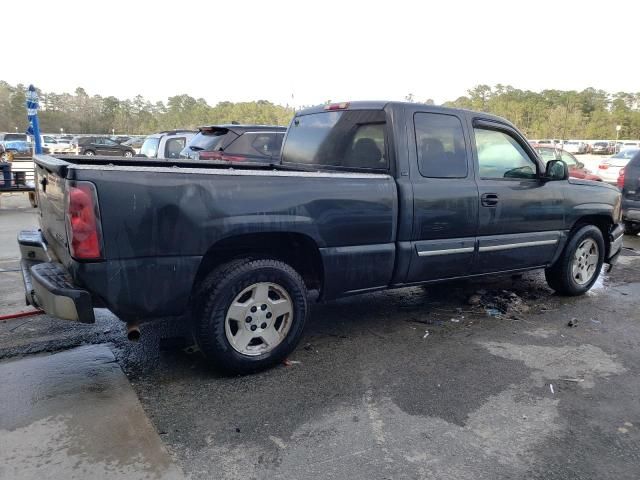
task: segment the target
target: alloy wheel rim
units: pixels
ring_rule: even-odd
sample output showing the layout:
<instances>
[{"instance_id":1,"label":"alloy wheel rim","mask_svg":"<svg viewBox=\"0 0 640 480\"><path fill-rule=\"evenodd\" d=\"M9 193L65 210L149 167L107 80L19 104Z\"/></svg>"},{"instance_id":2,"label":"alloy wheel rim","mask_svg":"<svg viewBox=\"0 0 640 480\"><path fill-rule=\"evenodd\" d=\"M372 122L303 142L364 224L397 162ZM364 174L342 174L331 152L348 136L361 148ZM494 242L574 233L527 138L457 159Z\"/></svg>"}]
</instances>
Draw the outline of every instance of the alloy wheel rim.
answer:
<instances>
[{"instance_id":1,"label":"alloy wheel rim","mask_svg":"<svg viewBox=\"0 0 640 480\"><path fill-rule=\"evenodd\" d=\"M580 243L574 254L572 265L572 275L575 282L580 285L585 285L594 278L599 259L599 252L597 244L593 239L587 238Z\"/></svg>"},{"instance_id":2,"label":"alloy wheel rim","mask_svg":"<svg viewBox=\"0 0 640 480\"><path fill-rule=\"evenodd\" d=\"M225 331L226 337L233 349L242 355L255 356L271 352L285 339L290 329L293 318L293 304L289 295L283 287L277 284L269 282L260 282L248 286L235 297L227 310L225 321Z\"/></svg>"}]
</instances>

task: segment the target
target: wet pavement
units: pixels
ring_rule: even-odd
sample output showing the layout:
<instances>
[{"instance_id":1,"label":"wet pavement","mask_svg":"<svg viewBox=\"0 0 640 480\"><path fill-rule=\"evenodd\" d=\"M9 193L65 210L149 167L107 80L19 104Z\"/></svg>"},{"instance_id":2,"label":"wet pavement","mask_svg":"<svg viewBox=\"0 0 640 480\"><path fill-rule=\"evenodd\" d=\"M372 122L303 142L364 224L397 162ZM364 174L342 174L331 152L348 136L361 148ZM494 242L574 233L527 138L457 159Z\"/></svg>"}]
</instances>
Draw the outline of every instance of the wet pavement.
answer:
<instances>
[{"instance_id":1,"label":"wet pavement","mask_svg":"<svg viewBox=\"0 0 640 480\"><path fill-rule=\"evenodd\" d=\"M63 479L180 479L185 477L173 462L164 445L148 420L136 396L107 345L80 347L57 354L36 356L0 363L0 404L2 411L0 418L0 478L13 480L42 478Z\"/></svg>"},{"instance_id":2,"label":"wet pavement","mask_svg":"<svg viewBox=\"0 0 640 480\"><path fill-rule=\"evenodd\" d=\"M107 311L98 311L96 326L77 325L43 316L0 323L0 366L34 352L63 350L82 344L107 344L127 376L152 425L182 470L193 479L343 479L403 479L426 478L451 479L637 479L640 475L640 318L640 237L625 237L625 252L613 272L602 275L592 292L580 298L562 298L551 293L540 273L368 294L313 307L302 341L287 365L246 377L224 377L207 367L199 353L160 338L177 336L180 326L143 326L141 343L126 343L122 324Z\"/></svg>"}]
</instances>

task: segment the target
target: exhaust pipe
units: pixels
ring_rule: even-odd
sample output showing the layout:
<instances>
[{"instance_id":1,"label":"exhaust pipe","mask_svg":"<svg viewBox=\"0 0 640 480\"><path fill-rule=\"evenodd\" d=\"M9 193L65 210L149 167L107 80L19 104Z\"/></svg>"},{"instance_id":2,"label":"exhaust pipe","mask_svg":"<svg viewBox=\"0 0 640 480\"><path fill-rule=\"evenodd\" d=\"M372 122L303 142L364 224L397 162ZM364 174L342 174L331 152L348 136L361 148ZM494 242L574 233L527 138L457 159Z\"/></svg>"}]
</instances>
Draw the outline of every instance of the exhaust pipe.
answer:
<instances>
[{"instance_id":1,"label":"exhaust pipe","mask_svg":"<svg viewBox=\"0 0 640 480\"><path fill-rule=\"evenodd\" d=\"M141 336L141 332L138 324L127 324L127 337L129 341L133 342L137 342L139 341Z\"/></svg>"}]
</instances>

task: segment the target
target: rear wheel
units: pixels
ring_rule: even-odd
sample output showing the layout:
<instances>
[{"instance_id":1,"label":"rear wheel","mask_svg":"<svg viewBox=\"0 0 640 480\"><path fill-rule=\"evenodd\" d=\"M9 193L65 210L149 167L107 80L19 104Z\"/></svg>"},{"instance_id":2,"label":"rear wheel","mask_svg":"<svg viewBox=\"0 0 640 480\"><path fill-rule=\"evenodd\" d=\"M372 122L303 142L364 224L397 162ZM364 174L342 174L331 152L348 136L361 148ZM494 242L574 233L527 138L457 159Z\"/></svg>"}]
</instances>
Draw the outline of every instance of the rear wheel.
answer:
<instances>
[{"instance_id":1,"label":"rear wheel","mask_svg":"<svg viewBox=\"0 0 640 480\"><path fill-rule=\"evenodd\" d=\"M129 158L133 157L133 153L130 151L125 151L123 155L124 157Z\"/></svg>"},{"instance_id":2,"label":"rear wheel","mask_svg":"<svg viewBox=\"0 0 640 480\"><path fill-rule=\"evenodd\" d=\"M206 278L196 295L195 336L200 349L213 366L230 373L247 373L267 368L283 360L293 351L301 336L307 313L307 290L301 277L293 268L281 261L270 259L253 259L247 258L232 261L219 267Z\"/></svg>"},{"instance_id":3,"label":"rear wheel","mask_svg":"<svg viewBox=\"0 0 640 480\"><path fill-rule=\"evenodd\" d=\"M600 229L593 225L587 225L578 229L569 240L560 257L553 266L545 270L545 277L550 287L558 293L564 295L574 296L583 294L589 290L598 278L603 264L605 247L603 237Z\"/></svg>"},{"instance_id":4,"label":"rear wheel","mask_svg":"<svg viewBox=\"0 0 640 480\"><path fill-rule=\"evenodd\" d=\"M86 150L84 153L84 155L89 156L94 156L95 154L95 152L91 150Z\"/></svg>"}]
</instances>

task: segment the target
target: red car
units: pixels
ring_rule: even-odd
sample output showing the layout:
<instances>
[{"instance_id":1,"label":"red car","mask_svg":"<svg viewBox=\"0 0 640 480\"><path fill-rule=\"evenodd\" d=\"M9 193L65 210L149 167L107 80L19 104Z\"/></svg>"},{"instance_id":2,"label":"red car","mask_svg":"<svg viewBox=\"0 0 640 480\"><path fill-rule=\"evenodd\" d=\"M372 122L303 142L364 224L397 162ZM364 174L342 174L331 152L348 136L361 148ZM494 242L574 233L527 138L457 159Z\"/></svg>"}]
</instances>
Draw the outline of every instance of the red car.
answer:
<instances>
[{"instance_id":1,"label":"red car","mask_svg":"<svg viewBox=\"0 0 640 480\"><path fill-rule=\"evenodd\" d=\"M545 162L552 160L563 160L568 165L570 177L595 181L603 181L601 177L594 174L583 165L575 156L568 152L551 147L542 146L535 144L531 145Z\"/></svg>"}]
</instances>

